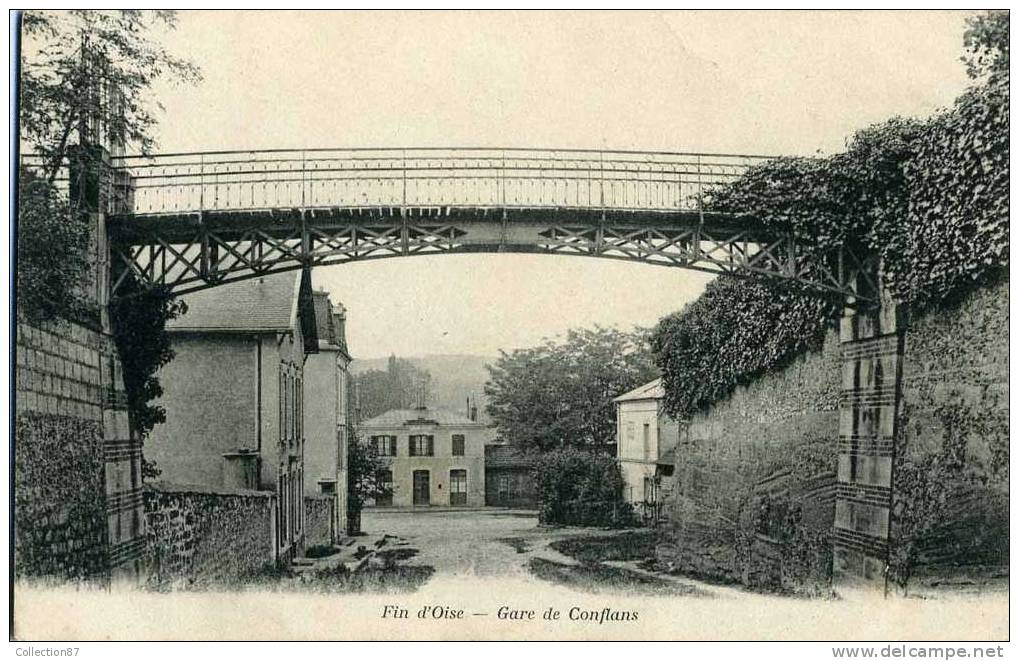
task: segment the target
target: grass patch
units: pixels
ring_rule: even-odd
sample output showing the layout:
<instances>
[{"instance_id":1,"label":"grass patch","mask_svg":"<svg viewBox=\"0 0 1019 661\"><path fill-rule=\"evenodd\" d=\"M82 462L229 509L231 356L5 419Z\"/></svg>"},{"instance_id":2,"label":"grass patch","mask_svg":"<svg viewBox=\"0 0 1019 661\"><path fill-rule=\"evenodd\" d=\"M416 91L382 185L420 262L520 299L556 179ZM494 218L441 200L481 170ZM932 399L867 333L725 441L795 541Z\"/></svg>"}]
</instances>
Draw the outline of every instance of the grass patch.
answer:
<instances>
[{"instance_id":1,"label":"grass patch","mask_svg":"<svg viewBox=\"0 0 1019 661\"><path fill-rule=\"evenodd\" d=\"M407 560L416 556L419 552L417 548L404 547L382 550L377 552L376 556L388 564L394 564L397 562Z\"/></svg>"},{"instance_id":2,"label":"grass patch","mask_svg":"<svg viewBox=\"0 0 1019 661\"><path fill-rule=\"evenodd\" d=\"M376 593L401 593L414 592L430 579L434 572L434 568L429 566L389 566L382 568L368 567L352 572L341 566L317 572L314 580L305 583L309 591L336 593L340 592L359 593L367 592Z\"/></svg>"},{"instance_id":3,"label":"grass patch","mask_svg":"<svg viewBox=\"0 0 1019 661\"><path fill-rule=\"evenodd\" d=\"M382 553L392 554L392 558L386 557L384 566L364 566L352 572L343 564L313 572L296 572L286 567L279 568L268 566L247 574L238 580L220 584L216 587L234 589L258 589L282 592L347 593L375 592L382 593L403 593L414 592L430 579L435 569L429 566L401 566L396 564L397 559L406 559L417 554L417 549L393 549ZM211 584L203 589L213 589Z\"/></svg>"},{"instance_id":4,"label":"grass patch","mask_svg":"<svg viewBox=\"0 0 1019 661\"><path fill-rule=\"evenodd\" d=\"M655 547L659 536L656 531L639 530L603 537L575 537L554 541L549 546L556 551L585 563L608 561L639 561L655 557Z\"/></svg>"},{"instance_id":5,"label":"grass patch","mask_svg":"<svg viewBox=\"0 0 1019 661\"><path fill-rule=\"evenodd\" d=\"M567 565L539 558L532 558L527 565L532 574L540 579L588 592L597 593L622 591L643 594L705 596L705 593L694 587L677 584L661 579L620 568L607 566L596 563L583 563L579 565Z\"/></svg>"}]
</instances>

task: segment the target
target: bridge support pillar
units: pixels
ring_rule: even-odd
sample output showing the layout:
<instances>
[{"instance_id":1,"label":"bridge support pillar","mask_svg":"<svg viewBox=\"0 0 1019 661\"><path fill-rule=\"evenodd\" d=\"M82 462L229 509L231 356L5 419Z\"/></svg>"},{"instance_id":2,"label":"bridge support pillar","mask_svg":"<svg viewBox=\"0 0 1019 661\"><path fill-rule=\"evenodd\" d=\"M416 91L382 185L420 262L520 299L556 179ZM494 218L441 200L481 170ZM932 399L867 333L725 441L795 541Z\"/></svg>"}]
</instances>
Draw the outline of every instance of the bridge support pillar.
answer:
<instances>
[{"instance_id":1,"label":"bridge support pillar","mask_svg":"<svg viewBox=\"0 0 1019 661\"><path fill-rule=\"evenodd\" d=\"M840 408L833 555L833 577L836 588L855 585L886 586L891 526L891 514L896 438L901 385L901 371L905 325L899 309L887 296L882 296L880 307L870 309L845 309L841 322L840 337L842 348L842 394Z\"/></svg>"},{"instance_id":2,"label":"bridge support pillar","mask_svg":"<svg viewBox=\"0 0 1019 661\"><path fill-rule=\"evenodd\" d=\"M94 301L99 313L97 346L102 400L103 473L102 480L104 485L107 558L111 581L134 583L144 578L145 517L143 497L142 462L142 442L130 424L121 357L116 347L110 311L111 259L112 253L107 231L107 214L119 200L113 198L124 189L123 182L113 179L107 149L90 145L87 156L78 162L77 173L71 173L80 188L71 190L71 199L78 205L79 211L87 216L91 233L89 256L92 269L89 280L95 291L88 292L88 298Z\"/></svg>"}]
</instances>

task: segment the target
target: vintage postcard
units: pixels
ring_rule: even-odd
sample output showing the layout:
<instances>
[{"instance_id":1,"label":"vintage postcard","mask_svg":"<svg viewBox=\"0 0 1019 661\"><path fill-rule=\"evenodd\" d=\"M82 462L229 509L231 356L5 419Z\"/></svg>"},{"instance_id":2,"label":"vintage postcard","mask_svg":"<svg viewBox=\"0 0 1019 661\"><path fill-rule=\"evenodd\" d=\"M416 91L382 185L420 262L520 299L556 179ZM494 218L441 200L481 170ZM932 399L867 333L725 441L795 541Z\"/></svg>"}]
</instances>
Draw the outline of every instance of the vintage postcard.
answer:
<instances>
[{"instance_id":1,"label":"vintage postcard","mask_svg":"<svg viewBox=\"0 0 1019 661\"><path fill-rule=\"evenodd\" d=\"M1003 656L1009 635L1009 11L226 11L30 10L12 13L14 276L12 359L11 639L22 655L53 655L53 641L517 641L829 641L833 656Z\"/></svg>"}]
</instances>

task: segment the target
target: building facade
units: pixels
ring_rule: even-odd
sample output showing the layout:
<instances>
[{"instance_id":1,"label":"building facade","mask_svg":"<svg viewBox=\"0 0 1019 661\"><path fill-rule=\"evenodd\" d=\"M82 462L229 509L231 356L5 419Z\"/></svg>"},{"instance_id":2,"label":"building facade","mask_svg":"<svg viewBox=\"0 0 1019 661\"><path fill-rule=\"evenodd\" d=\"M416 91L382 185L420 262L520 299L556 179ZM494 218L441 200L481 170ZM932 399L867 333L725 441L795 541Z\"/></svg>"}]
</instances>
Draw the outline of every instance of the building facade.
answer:
<instances>
[{"instance_id":1,"label":"building facade","mask_svg":"<svg viewBox=\"0 0 1019 661\"><path fill-rule=\"evenodd\" d=\"M661 478L671 475L676 451L683 425L665 414L663 404L664 392L661 379L656 379L614 399L617 409L617 456L624 481L624 497L646 521L657 521L660 516L662 503L671 482Z\"/></svg>"},{"instance_id":2,"label":"building facade","mask_svg":"<svg viewBox=\"0 0 1019 661\"><path fill-rule=\"evenodd\" d=\"M485 502L486 506L537 509L537 499L532 472L534 465L534 457L520 451L514 446L502 443L485 445L485 475L486 495Z\"/></svg>"},{"instance_id":3,"label":"building facade","mask_svg":"<svg viewBox=\"0 0 1019 661\"><path fill-rule=\"evenodd\" d=\"M305 363L308 354L317 351L318 340L309 275L288 273L227 284L183 296L189 311L166 325L176 357L157 373L164 392L158 401L166 410L166 422L155 427L145 445L145 456L160 471L159 480L167 483L215 488L268 491L276 495L272 550L277 561L287 561L302 551L304 542L305 429L304 424Z\"/></svg>"},{"instance_id":4,"label":"building facade","mask_svg":"<svg viewBox=\"0 0 1019 661\"><path fill-rule=\"evenodd\" d=\"M492 429L474 419L441 409L420 406L412 409L394 409L360 423L360 431L375 447L386 465L379 479L385 490L374 501L374 506L423 507L479 507L485 505L485 474L484 470L485 446L495 436Z\"/></svg>"},{"instance_id":5,"label":"building facade","mask_svg":"<svg viewBox=\"0 0 1019 661\"><path fill-rule=\"evenodd\" d=\"M304 369L305 407L304 411L306 442L304 460L305 471L304 496L332 496L332 539L344 535L347 523L347 480L348 430L350 379L348 368L351 361L345 337L346 311L342 305L331 302L327 292L317 290L313 293L319 352L308 356Z\"/></svg>"}]
</instances>

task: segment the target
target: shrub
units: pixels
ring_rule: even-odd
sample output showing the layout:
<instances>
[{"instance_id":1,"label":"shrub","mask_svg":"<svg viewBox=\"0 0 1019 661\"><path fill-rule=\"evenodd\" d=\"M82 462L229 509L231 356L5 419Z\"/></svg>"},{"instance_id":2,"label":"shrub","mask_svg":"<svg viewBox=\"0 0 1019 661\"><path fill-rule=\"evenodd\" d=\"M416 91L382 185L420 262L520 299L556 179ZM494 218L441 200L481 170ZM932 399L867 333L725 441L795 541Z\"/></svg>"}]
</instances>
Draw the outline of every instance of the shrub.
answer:
<instances>
[{"instance_id":1,"label":"shrub","mask_svg":"<svg viewBox=\"0 0 1019 661\"><path fill-rule=\"evenodd\" d=\"M72 212L64 196L55 186L36 176L29 170L22 169L19 178L19 204L17 224L17 287L18 309L33 321L52 319L58 316L74 317L83 310L82 287L88 268L87 248L90 235L86 216Z\"/></svg>"},{"instance_id":2,"label":"shrub","mask_svg":"<svg viewBox=\"0 0 1019 661\"><path fill-rule=\"evenodd\" d=\"M123 377L131 423L135 431L144 439L156 424L165 422L165 408L151 403L164 393L156 374L159 369L171 361L174 355L169 335L165 329L166 322L187 312L187 305L181 300L175 300L167 288L144 283L132 274L128 274L121 290L121 297L111 302L110 309L114 338L123 368ZM150 463L146 468L150 475L159 475Z\"/></svg>"},{"instance_id":3,"label":"shrub","mask_svg":"<svg viewBox=\"0 0 1019 661\"><path fill-rule=\"evenodd\" d=\"M539 523L550 524L623 527L634 524L635 518L632 507L623 500L623 479L617 462L613 457L568 447L542 454L536 460L533 474L539 506Z\"/></svg>"}]
</instances>

